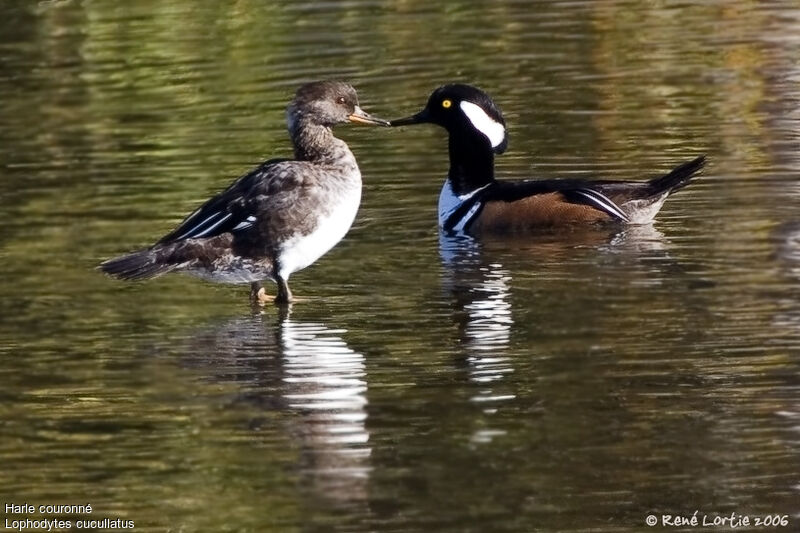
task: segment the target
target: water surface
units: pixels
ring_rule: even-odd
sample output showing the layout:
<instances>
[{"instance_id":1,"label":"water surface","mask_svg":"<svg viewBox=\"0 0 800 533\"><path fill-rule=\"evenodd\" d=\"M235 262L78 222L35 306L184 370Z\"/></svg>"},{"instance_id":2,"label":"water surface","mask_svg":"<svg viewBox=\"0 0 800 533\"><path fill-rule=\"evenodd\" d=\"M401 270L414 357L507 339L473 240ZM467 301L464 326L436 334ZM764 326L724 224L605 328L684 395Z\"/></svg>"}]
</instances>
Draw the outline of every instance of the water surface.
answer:
<instances>
[{"instance_id":1,"label":"water surface","mask_svg":"<svg viewBox=\"0 0 800 533\"><path fill-rule=\"evenodd\" d=\"M794 530L800 522L800 67L799 10L794 2L468 1L221 3L180 0L33 2L13 0L0 3L0 296L4 305L0 320L0 502L92 503L94 516L134 519L137 531L641 531L650 513L788 515ZM292 277L294 293L305 298L286 318L269 308L253 313L245 290L173 275L142 285L108 280L93 269L100 260L154 242L205 198L262 159L290 154L282 113L297 84L331 76L355 83L365 110L393 119L419 110L434 87L449 80L478 84L493 95L509 121L510 150L497 160L498 174L505 178L597 176L643 180L704 152L711 161L701 180L667 202L654 225L613 231L594 229L485 243L440 238L436 229L435 201L447 168L445 133L430 126L398 129L339 128L358 158L366 182L362 206L349 237L315 265Z\"/></svg>"}]
</instances>

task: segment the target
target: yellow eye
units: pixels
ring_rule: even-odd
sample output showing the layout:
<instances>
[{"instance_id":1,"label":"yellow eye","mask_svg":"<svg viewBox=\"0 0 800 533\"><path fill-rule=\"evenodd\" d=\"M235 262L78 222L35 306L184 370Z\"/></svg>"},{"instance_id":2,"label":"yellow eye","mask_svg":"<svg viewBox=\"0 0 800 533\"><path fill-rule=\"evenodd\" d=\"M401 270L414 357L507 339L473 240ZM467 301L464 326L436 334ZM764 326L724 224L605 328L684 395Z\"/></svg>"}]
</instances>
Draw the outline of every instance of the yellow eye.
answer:
<instances>
[{"instance_id":1,"label":"yellow eye","mask_svg":"<svg viewBox=\"0 0 800 533\"><path fill-rule=\"evenodd\" d=\"M446 99L442 101L442 107L446 109L450 108L452 104L451 100L447 99Z\"/></svg>"}]
</instances>

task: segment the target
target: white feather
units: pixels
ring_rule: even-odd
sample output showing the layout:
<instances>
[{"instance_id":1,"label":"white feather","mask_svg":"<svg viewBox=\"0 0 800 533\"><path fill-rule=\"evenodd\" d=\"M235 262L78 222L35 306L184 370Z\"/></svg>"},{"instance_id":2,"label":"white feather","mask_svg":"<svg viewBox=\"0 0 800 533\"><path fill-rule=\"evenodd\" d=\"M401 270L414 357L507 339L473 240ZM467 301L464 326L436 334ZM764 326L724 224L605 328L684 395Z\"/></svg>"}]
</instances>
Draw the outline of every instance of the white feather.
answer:
<instances>
[{"instance_id":1,"label":"white feather","mask_svg":"<svg viewBox=\"0 0 800 533\"><path fill-rule=\"evenodd\" d=\"M246 229L252 227L255 221L256 221L256 217L251 215L246 218L246 220L239 223L233 228L234 231L239 230Z\"/></svg>"},{"instance_id":2,"label":"white feather","mask_svg":"<svg viewBox=\"0 0 800 533\"><path fill-rule=\"evenodd\" d=\"M443 227L448 218L466 201L483 189L488 186L488 184L463 195L456 195L453 190L450 180L447 178L440 193L438 208L439 226ZM474 214L474 210L470 210L462 219L459 223L460 227L453 228L460 232L467 220ZM478 202L476 205L480 205Z\"/></svg>"},{"instance_id":3,"label":"white feather","mask_svg":"<svg viewBox=\"0 0 800 533\"><path fill-rule=\"evenodd\" d=\"M465 227L475 214L479 210L481 206L481 202L476 202L468 211L458 222L453 228L453 231L459 232L463 232Z\"/></svg>"},{"instance_id":4,"label":"white feather","mask_svg":"<svg viewBox=\"0 0 800 533\"><path fill-rule=\"evenodd\" d=\"M278 274L284 279L288 279L291 274L312 264L340 241L346 234L350 228L356 216L360 202L361 192L360 187L348 193L344 199L330 211L328 215L319 217L315 228L310 234L294 237L282 244L280 254L280 270Z\"/></svg>"},{"instance_id":5,"label":"white feather","mask_svg":"<svg viewBox=\"0 0 800 533\"><path fill-rule=\"evenodd\" d=\"M649 199L645 200L632 200L624 203L622 207L629 213L629 224L647 224L653 221L654 217L659 212L669 194L665 194L655 201Z\"/></svg>"},{"instance_id":6,"label":"white feather","mask_svg":"<svg viewBox=\"0 0 800 533\"><path fill-rule=\"evenodd\" d=\"M232 216L231 214L228 214L214 224L197 234L192 237L194 238L201 238L209 233Z\"/></svg>"},{"instance_id":7,"label":"white feather","mask_svg":"<svg viewBox=\"0 0 800 533\"><path fill-rule=\"evenodd\" d=\"M219 211L213 213L201 222L194 225L182 233L176 240L182 239L189 236L199 228L206 224L211 222L223 214ZM192 218L196 216L197 211L190 216L184 224L188 223ZM196 235L192 236L196 238Z\"/></svg>"},{"instance_id":8,"label":"white feather","mask_svg":"<svg viewBox=\"0 0 800 533\"><path fill-rule=\"evenodd\" d=\"M604 209L608 212L613 214L622 220L628 223L629 219L626 213L621 210L616 204L603 194L597 191L589 189L585 189L581 190L576 190L575 193L579 194L591 201L596 205Z\"/></svg>"},{"instance_id":9,"label":"white feather","mask_svg":"<svg viewBox=\"0 0 800 533\"><path fill-rule=\"evenodd\" d=\"M479 106L473 103L466 101L462 101L459 106L475 128L485 135L489 140L493 148L499 146L505 138L505 129L503 125L493 119Z\"/></svg>"}]
</instances>

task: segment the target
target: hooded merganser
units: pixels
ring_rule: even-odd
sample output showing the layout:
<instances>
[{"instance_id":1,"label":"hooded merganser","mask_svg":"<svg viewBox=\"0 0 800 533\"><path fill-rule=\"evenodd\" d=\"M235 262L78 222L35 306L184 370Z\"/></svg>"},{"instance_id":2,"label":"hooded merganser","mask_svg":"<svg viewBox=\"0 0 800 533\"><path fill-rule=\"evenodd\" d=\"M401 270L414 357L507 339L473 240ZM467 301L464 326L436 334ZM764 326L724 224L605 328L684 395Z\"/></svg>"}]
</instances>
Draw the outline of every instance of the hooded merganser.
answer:
<instances>
[{"instance_id":1,"label":"hooded merganser","mask_svg":"<svg viewBox=\"0 0 800 533\"><path fill-rule=\"evenodd\" d=\"M705 164L705 157L701 156L677 167L668 174L642 182L570 179L527 180L521 181L497 181L494 176L494 154L502 154L507 146L506 124L500 110L486 93L472 86L461 84L448 84L433 91L424 109L413 116L391 121L391 126L430 123L444 127L449 133L450 170L440 195L438 210L439 225L444 231L476 235L490 233L522 233L545 227L603 222L648 223L652 220L670 194L687 185L692 178Z\"/></svg>"},{"instance_id":2,"label":"hooded merganser","mask_svg":"<svg viewBox=\"0 0 800 533\"><path fill-rule=\"evenodd\" d=\"M213 197L191 214L175 229L152 246L102 263L100 269L121 279L135 280L152 278L173 271L182 271L214 282L251 284L251 298L262 302L268 299L260 283L270 278L278 284L276 303L288 303L293 298L287 282L291 274L312 264L345 236L356 216L361 196L361 175L354 156L345 142L333 136L332 126L347 122L389 126L387 121L370 116L359 107L356 91L349 84L333 81L320 81L301 86L287 109L288 128L294 147L294 159L274 159L267 161L239 178L225 190Z\"/></svg>"}]
</instances>

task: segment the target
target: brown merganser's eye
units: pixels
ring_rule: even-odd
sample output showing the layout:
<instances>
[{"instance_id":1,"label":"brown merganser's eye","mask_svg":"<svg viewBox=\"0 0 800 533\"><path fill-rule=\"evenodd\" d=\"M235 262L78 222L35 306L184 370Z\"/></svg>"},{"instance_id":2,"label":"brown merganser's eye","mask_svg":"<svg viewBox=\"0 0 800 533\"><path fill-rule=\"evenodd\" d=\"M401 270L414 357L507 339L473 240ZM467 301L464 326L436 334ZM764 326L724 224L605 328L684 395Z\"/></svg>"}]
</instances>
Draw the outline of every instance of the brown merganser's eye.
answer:
<instances>
[{"instance_id":1,"label":"brown merganser's eye","mask_svg":"<svg viewBox=\"0 0 800 533\"><path fill-rule=\"evenodd\" d=\"M346 100L345 97L340 97L337 99L337 103L341 104L345 104Z\"/></svg>"}]
</instances>

